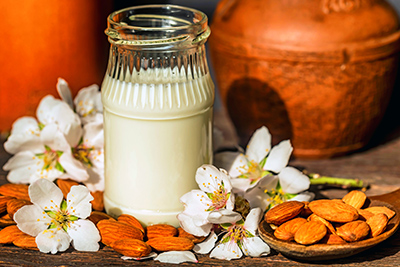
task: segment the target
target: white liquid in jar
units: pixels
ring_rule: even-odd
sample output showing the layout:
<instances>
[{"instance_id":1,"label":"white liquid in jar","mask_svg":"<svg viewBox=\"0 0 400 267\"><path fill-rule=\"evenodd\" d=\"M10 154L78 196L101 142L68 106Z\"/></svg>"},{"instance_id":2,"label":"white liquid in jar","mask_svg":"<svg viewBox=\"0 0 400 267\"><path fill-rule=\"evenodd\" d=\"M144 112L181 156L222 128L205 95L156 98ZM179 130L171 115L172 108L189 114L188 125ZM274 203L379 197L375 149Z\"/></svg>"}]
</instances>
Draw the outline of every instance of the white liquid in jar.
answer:
<instances>
[{"instance_id":1,"label":"white liquid in jar","mask_svg":"<svg viewBox=\"0 0 400 267\"><path fill-rule=\"evenodd\" d=\"M154 73L139 72L136 80L129 77L129 82L114 79L107 75L104 79L102 86L102 99L104 107L105 161L105 181L104 202L106 210L110 215L130 214L134 216L147 226L156 223L166 223L176 226L180 225L175 216L184 209L183 204L178 200L181 196L193 189L197 189L199 185L195 181L195 174L198 167L205 163L212 163L212 107L214 99L214 86L209 74L196 79L177 78L172 76L166 80L163 70L156 69L152 70L148 69ZM153 77L162 77L157 80Z\"/></svg>"}]
</instances>

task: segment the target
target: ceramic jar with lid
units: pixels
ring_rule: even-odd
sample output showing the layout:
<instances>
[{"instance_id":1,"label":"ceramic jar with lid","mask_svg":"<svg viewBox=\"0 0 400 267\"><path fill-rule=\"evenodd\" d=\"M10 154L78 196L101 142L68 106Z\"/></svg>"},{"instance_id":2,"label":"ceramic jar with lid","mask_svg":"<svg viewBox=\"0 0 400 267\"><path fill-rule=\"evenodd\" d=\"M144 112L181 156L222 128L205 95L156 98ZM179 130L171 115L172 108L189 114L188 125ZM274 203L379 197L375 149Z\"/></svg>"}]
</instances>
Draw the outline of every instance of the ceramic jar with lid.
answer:
<instances>
[{"instance_id":1,"label":"ceramic jar with lid","mask_svg":"<svg viewBox=\"0 0 400 267\"><path fill-rule=\"evenodd\" d=\"M392 91L397 70L400 41L399 20L394 9L385 0L310 0L306 1L294 0L277 1L239 0L222 0L214 13L212 28L213 34L210 38L211 54L221 97L234 124L242 144L246 144L253 131L262 125L266 125L272 133L274 143L290 138L294 147L294 154L299 157L319 158L340 155L359 149L367 143L382 118Z\"/></svg>"}]
</instances>

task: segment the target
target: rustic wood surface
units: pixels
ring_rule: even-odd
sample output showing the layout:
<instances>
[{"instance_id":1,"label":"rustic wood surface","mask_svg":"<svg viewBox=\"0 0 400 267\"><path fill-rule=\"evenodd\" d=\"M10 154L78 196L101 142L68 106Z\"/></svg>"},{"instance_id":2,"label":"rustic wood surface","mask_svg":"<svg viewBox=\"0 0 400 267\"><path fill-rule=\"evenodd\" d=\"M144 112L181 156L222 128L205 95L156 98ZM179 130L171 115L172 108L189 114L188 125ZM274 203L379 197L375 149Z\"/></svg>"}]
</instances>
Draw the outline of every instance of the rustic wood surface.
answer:
<instances>
[{"instance_id":1,"label":"rustic wood surface","mask_svg":"<svg viewBox=\"0 0 400 267\"><path fill-rule=\"evenodd\" d=\"M369 196L387 193L400 188L400 128L397 121L394 128L393 123L388 122L386 126L382 126L369 146L362 151L341 158L318 160L307 160L293 159L290 165L306 169L311 172L318 173L328 176L348 178L359 178L368 182L372 185L366 192ZM339 266L358 266L362 264L366 266L400 266L400 232L396 232L391 238L371 249L348 258L317 262L301 262L289 259L274 251L269 256L260 258L243 258L239 260L229 261L211 259L206 255L197 255L200 266L318 266L322 265ZM130 261L123 261L118 253L107 247L102 246L99 252L93 253L77 252L71 248L65 252L54 255L41 253L37 251L23 250L13 246L0 245L0 266L112 266L125 265L148 266L165 266L170 265L150 260L140 262ZM222 129L228 144L233 143L236 137L229 121L222 111L217 111L215 118L216 124ZM325 188L321 190L313 188L319 192L319 197L341 197L346 194L346 190L335 188ZM2 143L4 139L0 144L0 167L11 157L3 149ZM0 169L0 184L6 183L6 172ZM183 263L183 266L195 264Z\"/></svg>"}]
</instances>

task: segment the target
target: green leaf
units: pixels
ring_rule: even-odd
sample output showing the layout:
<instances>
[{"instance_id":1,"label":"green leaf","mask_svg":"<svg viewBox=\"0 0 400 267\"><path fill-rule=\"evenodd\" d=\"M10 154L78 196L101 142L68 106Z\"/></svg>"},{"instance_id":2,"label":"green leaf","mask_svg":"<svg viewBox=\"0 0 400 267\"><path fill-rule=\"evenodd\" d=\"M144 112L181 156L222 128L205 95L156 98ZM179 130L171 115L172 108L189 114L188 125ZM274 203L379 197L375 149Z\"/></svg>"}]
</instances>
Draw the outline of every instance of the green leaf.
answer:
<instances>
[{"instance_id":1,"label":"green leaf","mask_svg":"<svg viewBox=\"0 0 400 267\"><path fill-rule=\"evenodd\" d=\"M62 151L56 151L57 156L59 157L65 152Z\"/></svg>"},{"instance_id":2,"label":"green leaf","mask_svg":"<svg viewBox=\"0 0 400 267\"><path fill-rule=\"evenodd\" d=\"M237 220L236 225L244 225L244 220L242 219L238 221Z\"/></svg>"},{"instance_id":3,"label":"green leaf","mask_svg":"<svg viewBox=\"0 0 400 267\"><path fill-rule=\"evenodd\" d=\"M69 221L75 221L79 219L80 218L74 215L69 215L68 218Z\"/></svg>"},{"instance_id":4,"label":"green leaf","mask_svg":"<svg viewBox=\"0 0 400 267\"><path fill-rule=\"evenodd\" d=\"M208 197L208 198L212 200L214 198L214 194L212 193L206 193Z\"/></svg>"},{"instance_id":5,"label":"green leaf","mask_svg":"<svg viewBox=\"0 0 400 267\"><path fill-rule=\"evenodd\" d=\"M45 148L47 152L51 152L52 150L49 146L45 145Z\"/></svg>"},{"instance_id":6,"label":"green leaf","mask_svg":"<svg viewBox=\"0 0 400 267\"><path fill-rule=\"evenodd\" d=\"M285 194L284 195L284 196L286 199L287 200L291 199L298 195L299 194L291 194L287 193Z\"/></svg>"},{"instance_id":7,"label":"green leaf","mask_svg":"<svg viewBox=\"0 0 400 267\"><path fill-rule=\"evenodd\" d=\"M68 205L67 204L66 200L63 200L61 203L60 207L61 211L65 211L66 210Z\"/></svg>"},{"instance_id":8,"label":"green leaf","mask_svg":"<svg viewBox=\"0 0 400 267\"><path fill-rule=\"evenodd\" d=\"M44 124L39 122L38 125L39 129L41 130L46 126Z\"/></svg>"},{"instance_id":9,"label":"green leaf","mask_svg":"<svg viewBox=\"0 0 400 267\"><path fill-rule=\"evenodd\" d=\"M221 227L225 229L227 229L233 225L230 223L224 223L219 225L221 226Z\"/></svg>"},{"instance_id":10,"label":"green leaf","mask_svg":"<svg viewBox=\"0 0 400 267\"><path fill-rule=\"evenodd\" d=\"M48 216L53 219L57 218L56 217L56 213L55 212L50 210L47 210L45 211Z\"/></svg>"},{"instance_id":11,"label":"green leaf","mask_svg":"<svg viewBox=\"0 0 400 267\"><path fill-rule=\"evenodd\" d=\"M262 161L261 159L261 163L260 161L259 165L262 169L263 168L266 162L267 158L266 156Z\"/></svg>"},{"instance_id":12,"label":"green leaf","mask_svg":"<svg viewBox=\"0 0 400 267\"><path fill-rule=\"evenodd\" d=\"M50 223L50 227L49 225L48 229L52 229L57 228L57 224L56 226L53 222L51 225Z\"/></svg>"},{"instance_id":13,"label":"green leaf","mask_svg":"<svg viewBox=\"0 0 400 267\"><path fill-rule=\"evenodd\" d=\"M65 232L67 232L68 228L69 227L65 224L63 224L62 227Z\"/></svg>"},{"instance_id":14,"label":"green leaf","mask_svg":"<svg viewBox=\"0 0 400 267\"><path fill-rule=\"evenodd\" d=\"M247 238L250 238L255 237L252 233L247 230L245 230L245 234Z\"/></svg>"},{"instance_id":15,"label":"green leaf","mask_svg":"<svg viewBox=\"0 0 400 267\"><path fill-rule=\"evenodd\" d=\"M59 169L59 171L64 173L65 171L61 164L57 161L55 167L58 171Z\"/></svg>"}]
</instances>

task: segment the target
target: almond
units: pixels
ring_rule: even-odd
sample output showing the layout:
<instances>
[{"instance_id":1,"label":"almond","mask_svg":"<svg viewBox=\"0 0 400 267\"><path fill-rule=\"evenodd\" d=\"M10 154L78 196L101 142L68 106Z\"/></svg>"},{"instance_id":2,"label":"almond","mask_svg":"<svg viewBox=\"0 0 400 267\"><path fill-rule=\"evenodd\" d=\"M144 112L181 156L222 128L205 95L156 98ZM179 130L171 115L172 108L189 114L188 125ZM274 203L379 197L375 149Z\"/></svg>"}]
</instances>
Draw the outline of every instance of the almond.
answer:
<instances>
[{"instance_id":1,"label":"almond","mask_svg":"<svg viewBox=\"0 0 400 267\"><path fill-rule=\"evenodd\" d=\"M122 239L136 239L143 240L143 233L137 228L130 225L112 220L102 220L97 223L97 227L99 230L101 237L101 242L106 245L110 246L112 242Z\"/></svg>"},{"instance_id":2,"label":"almond","mask_svg":"<svg viewBox=\"0 0 400 267\"><path fill-rule=\"evenodd\" d=\"M24 234L16 225L12 225L6 227L0 231L0 244L11 244L15 239Z\"/></svg>"},{"instance_id":3,"label":"almond","mask_svg":"<svg viewBox=\"0 0 400 267\"><path fill-rule=\"evenodd\" d=\"M13 218L14 214L22 207L26 205L30 205L32 204L30 201L22 199L14 199L16 198L9 200L7 203L7 213L9 214L10 218Z\"/></svg>"},{"instance_id":4,"label":"almond","mask_svg":"<svg viewBox=\"0 0 400 267\"><path fill-rule=\"evenodd\" d=\"M303 209L300 214L301 217L305 218L309 217L312 213L312 212L309 208L308 206L309 202L305 201L302 202L305 204L305 205Z\"/></svg>"},{"instance_id":5,"label":"almond","mask_svg":"<svg viewBox=\"0 0 400 267\"><path fill-rule=\"evenodd\" d=\"M69 193L72 186L79 185L79 183L75 181L68 179L57 179L56 183L57 185L61 190L64 196L64 198L67 198L68 193Z\"/></svg>"},{"instance_id":6,"label":"almond","mask_svg":"<svg viewBox=\"0 0 400 267\"><path fill-rule=\"evenodd\" d=\"M353 190L347 194L342 198L343 202L354 207L354 208L359 209L363 206L365 202L367 197L364 192L355 190Z\"/></svg>"},{"instance_id":7,"label":"almond","mask_svg":"<svg viewBox=\"0 0 400 267\"><path fill-rule=\"evenodd\" d=\"M328 231L333 234L336 234L336 231L332 224L326 220L319 216L315 214L313 214L308 217L308 221L318 221L322 223L326 226Z\"/></svg>"},{"instance_id":8,"label":"almond","mask_svg":"<svg viewBox=\"0 0 400 267\"><path fill-rule=\"evenodd\" d=\"M194 245L193 241L187 238L181 237L173 237L169 236L171 237L158 237L147 240L147 244L157 251L185 251L193 249Z\"/></svg>"},{"instance_id":9,"label":"almond","mask_svg":"<svg viewBox=\"0 0 400 267\"><path fill-rule=\"evenodd\" d=\"M179 227L178 230L178 237L184 237L189 239L193 241L195 244L203 242L207 237L208 236L195 236L183 230L183 228Z\"/></svg>"},{"instance_id":10,"label":"almond","mask_svg":"<svg viewBox=\"0 0 400 267\"><path fill-rule=\"evenodd\" d=\"M295 234L300 227L307 222L307 220L303 218L295 218L293 219L288 221L280 225L274 232L274 236L279 239L287 241L290 241L294 239Z\"/></svg>"},{"instance_id":11,"label":"almond","mask_svg":"<svg viewBox=\"0 0 400 267\"><path fill-rule=\"evenodd\" d=\"M304 245L308 245L316 243L319 241L326 235L327 231L325 225L320 222L313 221L309 221L300 226L300 227L295 234L294 238L296 242Z\"/></svg>"},{"instance_id":12,"label":"almond","mask_svg":"<svg viewBox=\"0 0 400 267\"><path fill-rule=\"evenodd\" d=\"M103 212L97 211L92 211L90 216L87 218L95 224L102 220L112 220L116 221L113 217Z\"/></svg>"},{"instance_id":13,"label":"almond","mask_svg":"<svg viewBox=\"0 0 400 267\"><path fill-rule=\"evenodd\" d=\"M356 210L358 211L359 215L359 219L362 220L366 221L367 220L375 214L369 211L364 209L365 210L361 209Z\"/></svg>"},{"instance_id":14,"label":"almond","mask_svg":"<svg viewBox=\"0 0 400 267\"><path fill-rule=\"evenodd\" d=\"M383 213L378 213L380 214L376 214L369 218L366 222L369 226L371 230L371 236L374 237L378 236L379 235L385 230L389 220L387 215Z\"/></svg>"},{"instance_id":15,"label":"almond","mask_svg":"<svg viewBox=\"0 0 400 267\"><path fill-rule=\"evenodd\" d=\"M370 212L374 214L377 214L382 213L386 214L389 220L395 215L395 211L392 210L384 206L378 206L374 207L370 207L365 209L365 210Z\"/></svg>"},{"instance_id":16,"label":"almond","mask_svg":"<svg viewBox=\"0 0 400 267\"><path fill-rule=\"evenodd\" d=\"M265 215L265 220L267 223L271 223L277 225L279 225L295 217L301 213L305 205L305 203L296 201L287 201L274 207L268 211Z\"/></svg>"},{"instance_id":17,"label":"almond","mask_svg":"<svg viewBox=\"0 0 400 267\"><path fill-rule=\"evenodd\" d=\"M23 249L34 250L39 250L35 241L35 237L25 234L23 234L14 240L13 243L14 245Z\"/></svg>"},{"instance_id":18,"label":"almond","mask_svg":"<svg viewBox=\"0 0 400 267\"><path fill-rule=\"evenodd\" d=\"M137 239L121 239L115 241L111 243L111 247L117 252L125 256L132 257L145 257L149 255L151 251L152 250L150 246L141 240Z\"/></svg>"},{"instance_id":19,"label":"almond","mask_svg":"<svg viewBox=\"0 0 400 267\"><path fill-rule=\"evenodd\" d=\"M5 212L7 209L7 204L10 200L14 199L14 197L6 196L0 196L0 214Z\"/></svg>"},{"instance_id":20,"label":"almond","mask_svg":"<svg viewBox=\"0 0 400 267\"><path fill-rule=\"evenodd\" d=\"M14 184L8 183L0 186L0 194L5 196L9 196L21 199L29 200L30 202L30 198L28 192L28 185L22 184Z\"/></svg>"},{"instance_id":21,"label":"almond","mask_svg":"<svg viewBox=\"0 0 400 267\"><path fill-rule=\"evenodd\" d=\"M145 231L143 227L139 221L134 216L127 214L123 214L118 217L118 221L124 223L131 225L137 228L143 232L144 233Z\"/></svg>"},{"instance_id":22,"label":"almond","mask_svg":"<svg viewBox=\"0 0 400 267\"><path fill-rule=\"evenodd\" d=\"M359 241L367 237L370 231L370 228L366 222L359 220L355 221L349 222L339 227L338 227L336 232L340 237L349 242L352 242Z\"/></svg>"},{"instance_id":23,"label":"almond","mask_svg":"<svg viewBox=\"0 0 400 267\"><path fill-rule=\"evenodd\" d=\"M91 201L92 207L94 210L98 211L102 211L104 210L103 193L102 191L94 191L96 192L91 192L91 196L92 195L94 199Z\"/></svg>"},{"instance_id":24,"label":"almond","mask_svg":"<svg viewBox=\"0 0 400 267\"><path fill-rule=\"evenodd\" d=\"M178 230L174 227L170 225L166 224L156 224L154 225L148 226L146 230L147 234L147 237L149 240L154 238L161 237L172 237L177 236L178 232Z\"/></svg>"},{"instance_id":25,"label":"almond","mask_svg":"<svg viewBox=\"0 0 400 267\"><path fill-rule=\"evenodd\" d=\"M356 220L359 216L357 210L353 207L347 204L338 201L332 200L327 200L316 200L309 203L309 208L317 215L329 221L336 222L344 223Z\"/></svg>"},{"instance_id":26,"label":"almond","mask_svg":"<svg viewBox=\"0 0 400 267\"><path fill-rule=\"evenodd\" d=\"M348 243L336 234L327 233L324 237L319 243L333 245L344 244Z\"/></svg>"},{"instance_id":27,"label":"almond","mask_svg":"<svg viewBox=\"0 0 400 267\"><path fill-rule=\"evenodd\" d=\"M14 220L12 219L11 218L9 214L8 213L0 217L0 227L6 227L11 225L15 225L16 224Z\"/></svg>"}]
</instances>

